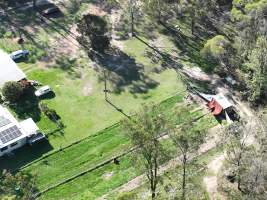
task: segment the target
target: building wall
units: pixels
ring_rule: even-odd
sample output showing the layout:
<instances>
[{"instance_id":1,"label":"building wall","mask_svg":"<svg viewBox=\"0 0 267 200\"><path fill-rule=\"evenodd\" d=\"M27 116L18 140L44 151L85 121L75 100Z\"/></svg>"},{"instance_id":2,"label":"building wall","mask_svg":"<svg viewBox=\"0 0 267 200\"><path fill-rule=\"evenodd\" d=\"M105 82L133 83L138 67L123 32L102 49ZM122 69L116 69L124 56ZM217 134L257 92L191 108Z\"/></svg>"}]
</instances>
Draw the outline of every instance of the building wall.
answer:
<instances>
[{"instance_id":1,"label":"building wall","mask_svg":"<svg viewBox=\"0 0 267 200\"><path fill-rule=\"evenodd\" d=\"M13 151L14 150L19 148L23 146L27 143L27 139L25 138L23 138L21 139L12 143L12 144L8 145L6 150L4 151L1 150L4 148L0 149L0 157L4 155ZM17 144L13 146L11 145L15 143L16 142Z\"/></svg>"}]
</instances>

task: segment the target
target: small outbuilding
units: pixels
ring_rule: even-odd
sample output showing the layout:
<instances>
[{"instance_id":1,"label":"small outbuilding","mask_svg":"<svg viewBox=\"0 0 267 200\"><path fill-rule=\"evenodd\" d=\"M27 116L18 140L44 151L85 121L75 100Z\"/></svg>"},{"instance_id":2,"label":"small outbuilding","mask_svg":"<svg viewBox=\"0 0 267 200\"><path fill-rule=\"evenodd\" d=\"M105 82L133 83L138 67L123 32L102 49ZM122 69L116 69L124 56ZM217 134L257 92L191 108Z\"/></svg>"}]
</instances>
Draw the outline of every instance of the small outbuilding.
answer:
<instances>
[{"instance_id":1,"label":"small outbuilding","mask_svg":"<svg viewBox=\"0 0 267 200\"><path fill-rule=\"evenodd\" d=\"M210 110L214 116L223 116L230 124L232 121L233 120L238 120L239 118L239 116L236 111L233 105L224 95L220 93L216 95L212 95L200 93L198 93L200 96L208 102L207 105Z\"/></svg>"},{"instance_id":2,"label":"small outbuilding","mask_svg":"<svg viewBox=\"0 0 267 200\"><path fill-rule=\"evenodd\" d=\"M25 74L17 65L11 58L9 54L6 53L0 49L0 89L4 84L5 82L12 81L21 81L26 79L26 75Z\"/></svg>"},{"instance_id":3,"label":"small outbuilding","mask_svg":"<svg viewBox=\"0 0 267 200\"><path fill-rule=\"evenodd\" d=\"M208 104L209 109L213 111L211 112L215 115L218 115L222 113L222 112L227 110L229 108L233 106L225 96L221 94L217 94L219 95L214 95L211 99Z\"/></svg>"}]
</instances>

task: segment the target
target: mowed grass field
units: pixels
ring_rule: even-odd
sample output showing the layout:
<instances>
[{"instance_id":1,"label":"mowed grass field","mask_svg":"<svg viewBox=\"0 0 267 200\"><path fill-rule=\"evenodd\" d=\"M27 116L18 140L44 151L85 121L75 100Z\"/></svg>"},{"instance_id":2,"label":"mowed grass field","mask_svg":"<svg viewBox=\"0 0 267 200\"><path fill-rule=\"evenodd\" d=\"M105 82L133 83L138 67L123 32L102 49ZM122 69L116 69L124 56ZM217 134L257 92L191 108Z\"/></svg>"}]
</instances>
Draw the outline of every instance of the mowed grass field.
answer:
<instances>
[{"instance_id":1,"label":"mowed grass field","mask_svg":"<svg viewBox=\"0 0 267 200\"><path fill-rule=\"evenodd\" d=\"M96 166L98 164L131 148L130 142L123 132L119 123L118 124L99 132L94 136L88 138L77 144L56 153L52 155L47 158L25 168L25 170L38 175L37 180L40 190L44 189L50 185L60 182L62 180L72 176L92 167ZM175 123L179 124L187 120L189 116L199 116L202 112L190 113L183 113L183 117L179 116L172 116L175 112L175 104L178 102L182 102L182 96L175 96L165 101L159 105L160 109L164 109L164 112L173 124ZM64 170L64 173L61 171Z\"/></svg>"},{"instance_id":2,"label":"mowed grass field","mask_svg":"<svg viewBox=\"0 0 267 200\"><path fill-rule=\"evenodd\" d=\"M124 134L119 124L99 133L94 137L89 138L75 145L65 149L25 168L24 170L32 173L37 174L37 185L39 190L41 191L50 186L61 182L69 178L95 166L112 157L132 148L127 138ZM110 163L98 169L92 171L74 179L74 180L55 188L42 195L39 199L94 199L125 183L141 173L141 171L136 170L131 159L131 155L128 155L121 158L120 166ZM172 124L180 124L190 119L188 118L200 116L202 113L201 111L193 112L186 112L175 115L177 111L177 102L181 107L182 99L179 95L171 98L159 105L159 109L162 109L170 120ZM212 116L208 115L197 122L196 129L205 130L213 126L217 123ZM174 156L176 151L171 144L170 140L166 140L166 146L172 158ZM191 105L192 110L195 105Z\"/></svg>"},{"instance_id":3,"label":"mowed grass field","mask_svg":"<svg viewBox=\"0 0 267 200\"><path fill-rule=\"evenodd\" d=\"M58 149L99 131L121 120L124 116L113 107L105 101L104 94L104 81L99 79L103 74L94 70L90 64L73 64L72 68L79 76L73 76L69 70L60 68L57 64L50 68L44 68L39 62L33 63L22 62L18 64L27 75L28 79L36 80L45 85L50 85L55 93L55 97L51 99L45 99L41 101L45 103L51 108L55 109L65 126L64 134L60 133L49 134L49 141L53 149ZM112 91L113 89L108 81L108 87L111 91L108 96L110 101L118 108L128 115L139 108L144 103L157 103L177 93L184 93L185 88L179 79L175 71L171 69L165 70L159 73L153 72L153 68L157 66L151 63L149 58L144 56L146 46L136 39L134 40L125 41L125 53L130 54L136 61L144 66L145 75L158 84L157 86L147 90L145 93L134 93L129 91L130 85L125 86L125 90L118 94ZM36 121L41 130L45 133L52 133L57 127L42 114L40 120ZM20 47L13 47L12 43L5 45L12 49ZM84 59L83 62L88 62L89 60ZM6 40L1 42L7 43Z\"/></svg>"},{"instance_id":4,"label":"mowed grass field","mask_svg":"<svg viewBox=\"0 0 267 200\"><path fill-rule=\"evenodd\" d=\"M69 182L55 188L43 194L39 199L70 199L74 200L89 199L96 199L109 192L128 182L143 172L135 167L135 159L132 155L128 155L121 158L119 166L114 164L115 163L110 163L89 173L87 173ZM162 140L162 144L165 148L165 149L171 157L177 156L177 150L171 143L170 139Z\"/></svg>"},{"instance_id":5,"label":"mowed grass field","mask_svg":"<svg viewBox=\"0 0 267 200\"><path fill-rule=\"evenodd\" d=\"M44 59L56 40L60 40L60 34L53 28L62 28L53 23L53 26L43 25L45 30L40 26L35 36L36 42L42 45L36 46L28 40L22 47L9 37L0 40L0 47L8 52L23 48L29 49L31 53L29 59L18 64L27 75L28 79L36 80L45 85L50 85L55 93L54 97L43 98L41 102L46 104L57 112L65 126L64 130L58 131L57 126L41 113L36 122L40 128L48 137L49 145L39 145L33 148L26 147L16 152L14 157L0 162L0 169L16 169L22 167L24 171L36 174L36 181L37 189L41 191L81 173L131 148L130 142L123 132L118 122L126 117L115 108L129 115L136 111L144 104L154 103L158 104L173 125L180 124L193 117L197 117L203 114L202 111L192 112L197 106L184 104L184 98L187 94L186 88L174 69L168 68L162 68L159 63L152 62L150 57L145 55L149 47L135 38L122 41L123 51L127 58L134 61L137 67L141 67L140 74L141 80L133 80L123 86L123 90L118 92L112 81L107 81L107 86L110 91L108 97L112 105L105 101L104 94L103 70L105 66L96 69L95 65L85 56L77 57L75 62L70 61L72 55L62 55L58 51L56 56L62 60L60 62L52 61L48 66ZM43 200L74 199L80 200L95 199L101 196L123 184L142 173L133 166L132 155L125 155L120 160L120 166L111 163L78 177L71 181L54 188L38 197ZM212 116L207 116L197 122L197 129L205 130L213 126L217 123ZM177 153L169 139L162 141L173 158ZM176 112L181 106L190 108L178 116ZM135 86L144 91L143 92L132 90ZM147 80L154 83L153 87L146 83ZM167 39L167 44L173 46L172 42ZM74 146L63 148L78 141ZM127 62L120 66L126 69Z\"/></svg>"}]
</instances>

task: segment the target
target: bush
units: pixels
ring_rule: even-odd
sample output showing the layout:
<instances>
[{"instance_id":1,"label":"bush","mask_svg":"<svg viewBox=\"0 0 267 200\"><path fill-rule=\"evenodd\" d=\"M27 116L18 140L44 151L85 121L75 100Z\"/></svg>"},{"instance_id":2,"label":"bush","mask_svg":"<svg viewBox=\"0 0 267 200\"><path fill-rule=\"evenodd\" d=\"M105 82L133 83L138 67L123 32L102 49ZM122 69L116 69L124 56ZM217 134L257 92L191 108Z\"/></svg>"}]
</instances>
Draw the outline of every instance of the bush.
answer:
<instances>
[{"instance_id":1,"label":"bush","mask_svg":"<svg viewBox=\"0 0 267 200\"><path fill-rule=\"evenodd\" d=\"M108 49L110 44L109 31L109 26L108 22L105 18L94 15L88 14L84 15L82 19L78 22L77 27L78 25L78 31L79 31L81 35L78 39L79 43L83 45L87 50L91 48L96 51L103 53L106 49Z\"/></svg>"},{"instance_id":2,"label":"bush","mask_svg":"<svg viewBox=\"0 0 267 200\"><path fill-rule=\"evenodd\" d=\"M201 51L201 54L204 58L213 63L217 63L218 64L227 54L228 53L227 51L228 47L229 49L230 43L225 37L221 35L218 35L213 38L207 41L204 47Z\"/></svg>"},{"instance_id":3,"label":"bush","mask_svg":"<svg viewBox=\"0 0 267 200\"><path fill-rule=\"evenodd\" d=\"M5 100L13 103L18 101L20 97L23 93L23 86L19 83L15 81L10 81L5 83L2 89L2 95L3 95Z\"/></svg>"},{"instance_id":4,"label":"bush","mask_svg":"<svg viewBox=\"0 0 267 200\"><path fill-rule=\"evenodd\" d=\"M137 199L137 194L133 192L127 192L120 194L117 198L117 200L133 200Z\"/></svg>"}]
</instances>

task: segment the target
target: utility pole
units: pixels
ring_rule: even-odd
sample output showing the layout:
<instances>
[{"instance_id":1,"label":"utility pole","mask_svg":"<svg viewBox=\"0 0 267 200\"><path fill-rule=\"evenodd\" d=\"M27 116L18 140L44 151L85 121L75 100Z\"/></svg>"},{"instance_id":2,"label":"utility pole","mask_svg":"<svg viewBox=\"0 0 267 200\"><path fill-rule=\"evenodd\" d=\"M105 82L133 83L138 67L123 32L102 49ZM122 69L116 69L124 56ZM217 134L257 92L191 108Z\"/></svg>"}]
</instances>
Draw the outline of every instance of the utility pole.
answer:
<instances>
[{"instance_id":1,"label":"utility pole","mask_svg":"<svg viewBox=\"0 0 267 200\"><path fill-rule=\"evenodd\" d=\"M108 92L107 87L107 81L106 70L104 69L103 73L104 71L104 86L105 100L107 101L108 100L107 95Z\"/></svg>"},{"instance_id":2,"label":"utility pole","mask_svg":"<svg viewBox=\"0 0 267 200\"><path fill-rule=\"evenodd\" d=\"M134 0L129 0L130 11L130 15L131 27L131 37L135 36L134 35Z\"/></svg>"}]
</instances>

